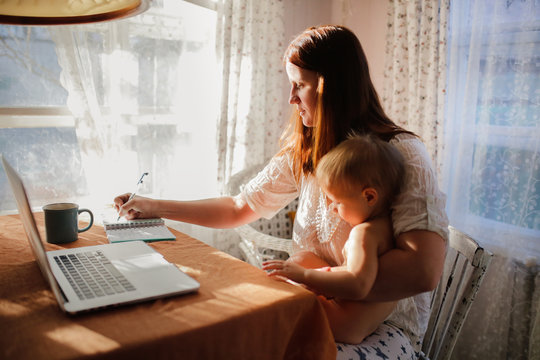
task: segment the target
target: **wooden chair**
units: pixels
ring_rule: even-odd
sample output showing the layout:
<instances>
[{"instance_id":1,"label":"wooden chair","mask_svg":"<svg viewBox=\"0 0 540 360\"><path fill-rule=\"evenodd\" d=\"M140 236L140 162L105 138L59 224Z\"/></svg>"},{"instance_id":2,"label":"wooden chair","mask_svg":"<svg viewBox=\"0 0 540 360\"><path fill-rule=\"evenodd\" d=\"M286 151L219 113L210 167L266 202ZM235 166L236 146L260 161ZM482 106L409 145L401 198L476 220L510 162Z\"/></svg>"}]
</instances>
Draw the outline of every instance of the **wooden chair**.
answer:
<instances>
[{"instance_id":1,"label":"wooden chair","mask_svg":"<svg viewBox=\"0 0 540 360\"><path fill-rule=\"evenodd\" d=\"M298 199L294 200L270 219L266 219L262 218L252 223L235 228L235 232L240 236L241 240L239 244L240 249L247 262L260 268L262 266L262 262L268 259L287 259L290 255L292 251L292 235L293 215L298 205ZM265 164L259 164L238 173L232 176L227 186L227 191L233 196L239 192L240 187L256 176L259 171L263 168Z\"/></svg>"},{"instance_id":2,"label":"wooden chair","mask_svg":"<svg viewBox=\"0 0 540 360\"><path fill-rule=\"evenodd\" d=\"M433 360L450 359L453 350L464 322L477 293L492 257L491 253L483 248L472 238L453 227L449 225L449 245L443 273L441 280L433 295L431 305L431 313L426 333L423 341L421 359L429 359Z\"/></svg>"}]
</instances>

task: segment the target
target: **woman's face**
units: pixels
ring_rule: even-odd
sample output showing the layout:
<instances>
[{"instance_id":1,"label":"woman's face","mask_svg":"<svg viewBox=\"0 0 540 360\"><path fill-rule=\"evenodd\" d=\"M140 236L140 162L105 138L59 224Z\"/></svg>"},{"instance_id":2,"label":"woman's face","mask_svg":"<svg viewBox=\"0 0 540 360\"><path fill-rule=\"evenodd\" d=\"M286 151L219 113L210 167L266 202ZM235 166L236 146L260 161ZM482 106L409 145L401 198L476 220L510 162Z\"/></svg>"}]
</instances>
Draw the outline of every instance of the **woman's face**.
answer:
<instances>
[{"instance_id":1,"label":"woman's face","mask_svg":"<svg viewBox=\"0 0 540 360\"><path fill-rule=\"evenodd\" d=\"M287 61L286 70L291 87L289 103L297 106L297 109L302 119L304 126L309 127L314 127L314 116L316 107L318 80L318 76L315 71L307 70L299 67Z\"/></svg>"}]
</instances>

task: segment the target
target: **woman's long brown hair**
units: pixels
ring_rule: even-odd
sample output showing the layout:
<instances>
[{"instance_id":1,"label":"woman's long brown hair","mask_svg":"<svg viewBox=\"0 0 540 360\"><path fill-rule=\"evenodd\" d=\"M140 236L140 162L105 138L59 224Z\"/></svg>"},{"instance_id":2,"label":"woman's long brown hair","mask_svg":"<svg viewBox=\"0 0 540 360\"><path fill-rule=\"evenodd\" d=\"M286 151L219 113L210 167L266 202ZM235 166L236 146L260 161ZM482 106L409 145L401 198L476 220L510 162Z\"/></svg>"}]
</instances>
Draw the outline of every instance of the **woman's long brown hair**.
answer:
<instances>
[{"instance_id":1,"label":"woman's long brown hair","mask_svg":"<svg viewBox=\"0 0 540 360\"><path fill-rule=\"evenodd\" d=\"M317 72L319 79L316 108L313 127L305 127L298 112L294 112L288 129L284 134L282 151L292 150L296 176L313 173L319 161L327 152L347 138L351 134L373 133L387 142L398 133L412 133L398 126L384 113L378 96L370 78L367 60L357 37L348 29L342 26L327 25L309 28L299 35L288 47L284 56L284 63L289 62L301 68Z\"/></svg>"}]
</instances>

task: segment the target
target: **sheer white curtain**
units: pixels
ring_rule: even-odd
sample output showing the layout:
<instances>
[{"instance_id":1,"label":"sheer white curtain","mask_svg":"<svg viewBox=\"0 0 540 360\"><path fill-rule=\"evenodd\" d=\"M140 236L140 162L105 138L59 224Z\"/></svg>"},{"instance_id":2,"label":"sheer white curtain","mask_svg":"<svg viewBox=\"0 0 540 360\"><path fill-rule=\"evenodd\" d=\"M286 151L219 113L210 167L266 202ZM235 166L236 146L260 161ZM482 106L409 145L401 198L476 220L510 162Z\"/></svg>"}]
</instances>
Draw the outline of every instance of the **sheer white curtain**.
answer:
<instances>
[{"instance_id":1,"label":"sheer white curtain","mask_svg":"<svg viewBox=\"0 0 540 360\"><path fill-rule=\"evenodd\" d=\"M469 233L496 254L456 349L456 358L484 359L537 358L540 353L540 335L538 327L539 285L538 267L540 256L540 4L534 0L508 0L484 1L452 1L449 44L448 82L445 136L446 151L443 174L444 189L448 195L448 211L451 223Z\"/></svg>"},{"instance_id":2,"label":"sheer white curtain","mask_svg":"<svg viewBox=\"0 0 540 360\"><path fill-rule=\"evenodd\" d=\"M124 67L108 66L107 61L101 62L107 54L111 54L110 59L122 63L130 63L129 54L114 49L119 42L112 38L122 32L126 36L125 23L111 23L95 27L79 27L75 26L50 29L51 36L55 42L58 60L62 70L60 77L61 83L68 91L68 106L76 120L75 126L84 169L87 174L88 192L97 196L112 196L112 194L104 194L100 189L107 189L113 182L125 180L122 176L114 176L115 166L119 174L124 174L126 170L133 178L137 176L138 167L134 162L133 154L126 151L120 139L129 133L129 129L119 129L127 125L122 119L121 115L124 110L123 101L108 101L113 92L125 95L125 100L138 97L133 89L126 88L121 91L115 91L111 75L116 71L122 72ZM111 78L111 82L107 84L103 83L103 79ZM134 73L128 77L138 76ZM115 73L115 77L123 75Z\"/></svg>"},{"instance_id":3,"label":"sheer white curtain","mask_svg":"<svg viewBox=\"0 0 540 360\"><path fill-rule=\"evenodd\" d=\"M186 1L153 1L150 9L142 15L118 21L96 24L50 28L62 70L61 82L68 91L68 105L75 117L77 135L90 199L97 214L103 204L111 203L114 196L124 192L134 191L136 183L142 172L150 172L139 194L163 198L190 199L217 195L217 162L215 138L219 99L219 75L215 52L216 12L187 2ZM208 242L212 240L210 235L193 233L194 228L181 224L181 229Z\"/></svg>"},{"instance_id":4,"label":"sheer white curtain","mask_svg":"<svg viewBox=\"0 0 540 360\"><path fill-rule=\"evenodd\" d=\"M456 1L452 3L451 43L449 56L447 124L445 132L448 149L445 161L445 185L449 195L449 212L454 221L465 227L475 236L483 238L505 255L534 260L540 255L540 120L539 116L540 104L540 70L539 66L540 26L540 4L535 0L517 1L499 0L495 2L475 1Z\"/></svg>"},{"instance_id":5,"label":"sheer white curtain","mask_svg":"<svg viewBox=\"0 0 540 360\"><path fill-rule=\"evenodd\" d=\"M400 125L420 136L432 158L434 165L440 174L441 157L443 152L443 135L446 68L446 36L449 6L450 0L435 1L431 0L397 1L390 1L388 8L388 27L386 43L385 67L383 96L382 101L389 116Z\"/></svg>"}]
</instances>

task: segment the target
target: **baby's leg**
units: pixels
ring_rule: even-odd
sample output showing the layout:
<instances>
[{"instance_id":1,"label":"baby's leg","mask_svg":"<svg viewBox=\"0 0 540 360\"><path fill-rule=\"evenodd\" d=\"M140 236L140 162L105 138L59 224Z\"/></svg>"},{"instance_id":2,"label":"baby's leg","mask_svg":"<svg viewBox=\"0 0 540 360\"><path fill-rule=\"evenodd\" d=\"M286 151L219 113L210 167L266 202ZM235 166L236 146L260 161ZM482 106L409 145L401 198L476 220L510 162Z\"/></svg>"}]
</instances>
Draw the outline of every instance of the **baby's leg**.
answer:
<instances>
[{"instance_id":1,"label":"baby's leg","mask_svg":"<svg viewBox=\"0 0 540 360\"><path fill-rule=\"evenodd\" d=\"M354 301L332 300L319 296L319 299L325 309L335 340L338 342L357 344L361 343L365 338L375 331L380 324L387 318L396 306L396 302L370 302Z\"/></svg>"}]
</instances>

